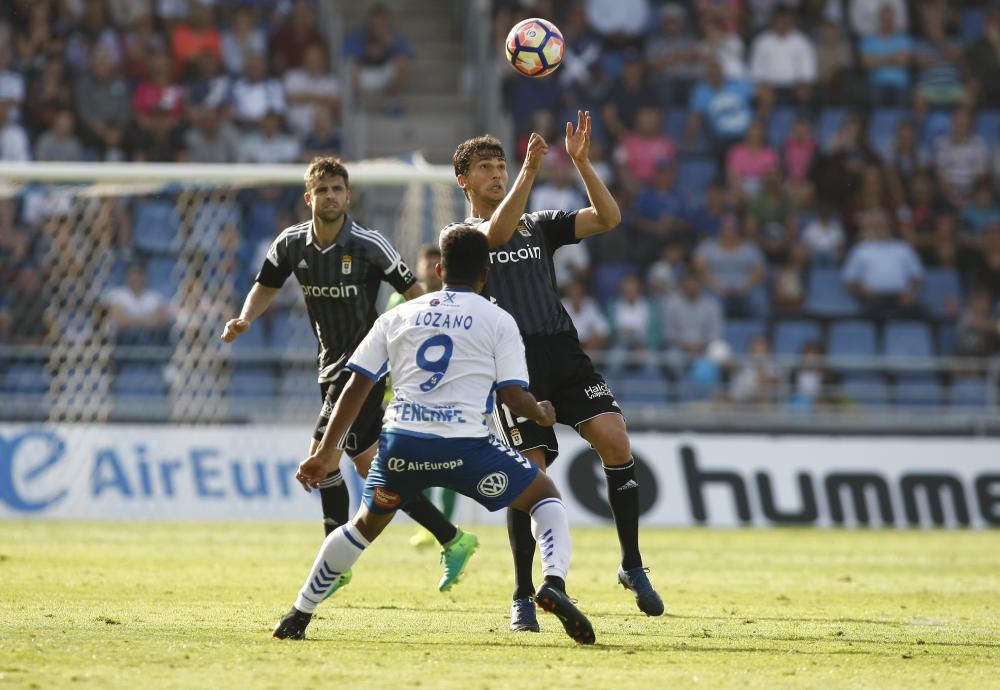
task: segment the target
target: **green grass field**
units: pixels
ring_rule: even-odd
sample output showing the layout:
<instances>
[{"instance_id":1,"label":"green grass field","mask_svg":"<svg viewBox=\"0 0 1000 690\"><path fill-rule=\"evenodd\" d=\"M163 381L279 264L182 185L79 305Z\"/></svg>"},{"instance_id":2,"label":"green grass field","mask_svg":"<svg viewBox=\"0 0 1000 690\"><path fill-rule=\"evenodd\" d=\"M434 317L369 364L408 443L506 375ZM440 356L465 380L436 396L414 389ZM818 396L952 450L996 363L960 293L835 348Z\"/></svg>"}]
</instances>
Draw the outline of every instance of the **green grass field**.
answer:
<instances>
[{"instance_id":1,"label":"green grass field","mask_svg":"<svg viewBox=\"0 0 1000 690\"><path fill-rule=\"evenodd\" d=\"M437 552L409 547L410 525L393 525L356 566L354 582L319 609L304 643L271 641L270 629L292 602L318 547L317 526L297 524L148 524L0 522L0 688L313 688L623 688L1000 688L1000 532L645 530L643 537L647 561L669 614L654 620L638 613L630 596L615 583L616 543L612 530L577 530L569 590L596 625L597 646L576 647L552 616L541 616L542 634L511 634L506 629L511 581L505 531L495 528L477 529L482 545L463 581L450 594L437 593Z\"/></svg>"}]
</instances>

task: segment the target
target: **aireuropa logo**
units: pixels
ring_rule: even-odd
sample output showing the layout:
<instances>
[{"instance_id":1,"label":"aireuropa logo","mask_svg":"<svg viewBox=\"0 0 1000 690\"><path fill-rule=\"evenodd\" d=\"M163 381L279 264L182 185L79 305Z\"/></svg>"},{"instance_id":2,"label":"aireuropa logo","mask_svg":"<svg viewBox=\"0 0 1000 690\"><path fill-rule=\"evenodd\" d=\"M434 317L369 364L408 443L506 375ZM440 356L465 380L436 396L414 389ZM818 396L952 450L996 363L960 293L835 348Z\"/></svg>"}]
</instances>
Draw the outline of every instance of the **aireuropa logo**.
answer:
<instances>
[{"instance_id":1,"label":"aireuropa logo","mask_svg":"<svg viewBox=\"0 0 1000 690\"><path fill-rule=\"evenodd\" d=\"M406 467L406 460L402 458L393 457L388 460L388 469L393 472L399 472L403 471Z\"/></svg>"},{"instance_id":2,"label":"aireuropa logo","mask_svg":"<svg viewBox=\"0 0 1000 690\"><path fill-rule=\"evenodd\" d=\"M66 450L65 442L53 432L42 430L29 430L10 437L0 436L0 502L12 510L27 513L43 511L57 504L67 496L67 488L46 491L39 489L49 472L62 460Z\"/></svg>"},{"instance_id":3,"label":"aireuropa logo","mask_svg":"<svg viewBox=\"0 0 1000 690\"><path fill-rule=\"evenodd\" d=\"M477 485L477 491L482 495L489 498L496 497L502 494L506 491L508 484L508 477L504 472L496 471L482 478Z\"/></svg>"}]
</instances>

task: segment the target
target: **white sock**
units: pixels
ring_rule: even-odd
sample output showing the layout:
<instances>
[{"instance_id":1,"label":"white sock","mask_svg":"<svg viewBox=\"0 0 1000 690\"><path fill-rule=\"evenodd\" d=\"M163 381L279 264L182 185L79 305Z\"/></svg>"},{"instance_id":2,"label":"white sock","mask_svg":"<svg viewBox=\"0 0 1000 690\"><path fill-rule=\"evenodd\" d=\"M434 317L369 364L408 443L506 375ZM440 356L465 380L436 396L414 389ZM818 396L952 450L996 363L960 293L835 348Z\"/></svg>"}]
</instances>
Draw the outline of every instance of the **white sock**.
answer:
<instances>
[{"instance_id":1,"label":"white sock","mask_svg":"<svg viewBox=\"0 0 1000 690\"><path fill-rule=\"evenodd\" d=\"M312 567L311 571L294 604L295 608L304 613L313 613L318 605L326 596L328 591L342 574L353 566L369 543L352 523L348 522L332 532L327 536Z\"/></svg>"},{"instance_id":2,"label":"white sock","mask_svg":"<svg viewBox=\"0 0 1000 690\"><path fill-rule=\"evenodd\" d=\"M530 511L532 533L538 543L540 549L543 575L560 577L565 580L570 562L571 550L571 541L568 523L568 515L560 498L546 498L535 504Z\"/></svg>"}]
</instances>

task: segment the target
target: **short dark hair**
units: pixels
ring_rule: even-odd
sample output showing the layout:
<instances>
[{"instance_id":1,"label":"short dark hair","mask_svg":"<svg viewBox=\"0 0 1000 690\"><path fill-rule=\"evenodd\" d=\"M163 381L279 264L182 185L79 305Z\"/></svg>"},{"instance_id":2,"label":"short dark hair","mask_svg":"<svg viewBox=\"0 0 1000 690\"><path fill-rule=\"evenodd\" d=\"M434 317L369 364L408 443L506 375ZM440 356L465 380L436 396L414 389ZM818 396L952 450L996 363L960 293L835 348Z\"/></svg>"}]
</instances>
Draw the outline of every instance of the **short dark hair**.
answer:
<instances>
[{"instance_id":1,"label":"short dark hair","mask_svg":"<svg viewBox=\"0 0 1000 690\"><path fill-rule=\"evenodd\" d=\"M489 258L489 247L486 235L473 226L462 224L449 227L440 237L442 276L445 281L469 285L475 283L488 266Z\"/></svg>"},{"instance_id":2,"label":"short dark hair","mask_svg":"<svg viewBox=\"0 0 1000 690\"><path fill-rule=\"evenodd\" d=\"M504 149L499 139L491 135L487 134L466 140L457 147L453 155L453 163L455 176L467 174L474 158L498 158L502 160L506 160Z\"/></svg>"},{"instance_id":3,"label":"short dark hair","mask_svg":"<svg viewBox=\"0 0 1000 690\"><path fill-rule=\"evenodd\" d=\"M345 185L350 188L348 171L341 161L335 157L315 157L310 163L304 175L306 190L310 191L317 182L324 177L328 176L335 177L339 176L343 178Z\"/></svg>"}]
</instances>

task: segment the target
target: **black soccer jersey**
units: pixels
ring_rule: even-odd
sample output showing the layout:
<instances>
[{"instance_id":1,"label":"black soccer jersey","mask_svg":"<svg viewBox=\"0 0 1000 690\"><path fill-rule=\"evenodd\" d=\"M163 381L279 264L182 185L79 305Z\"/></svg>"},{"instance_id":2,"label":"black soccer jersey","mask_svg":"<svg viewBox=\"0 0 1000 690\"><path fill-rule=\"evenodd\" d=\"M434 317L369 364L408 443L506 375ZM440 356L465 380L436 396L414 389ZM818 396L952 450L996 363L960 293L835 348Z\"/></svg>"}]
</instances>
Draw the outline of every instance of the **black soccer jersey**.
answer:
<instances>
[{"instance_id":1,"label":"black soccer jersey","mask_svg":"<svg viewBox=\"0 0 1000 690\"><path fill-rule=\"evenodd\" d=\"M513 315L523 335L548 335L575 331L572 321L562 304L555 280L553 253L561 246L578 242L575 233L576 212L552 211L524 213L510 240L502 246L490 249L490 273L483 295L493 298L498 305ZM485 219L469 218L463 224L477 226Z\"/></svg>"},{"instance_id":2,"label":"black soccer jersey","mask_svg":"<svg viewBox=\"0 0 1000 690\"><path fill-rule=\"evenodd\" d=\"M319 381L327 381L344 366L356 347L368 332L377 317L375 304L381 281L386 281L401 294L416 283L416 278L387 239L377 231L364 227L345 215L344 224L334 243L322 249L316 245L311 220L288 228L281 232L270 247L256 281L268 287L280 288L290 274L294 273L304 294L308 315L318 340Z\"/></svg>"}]
</instances>

